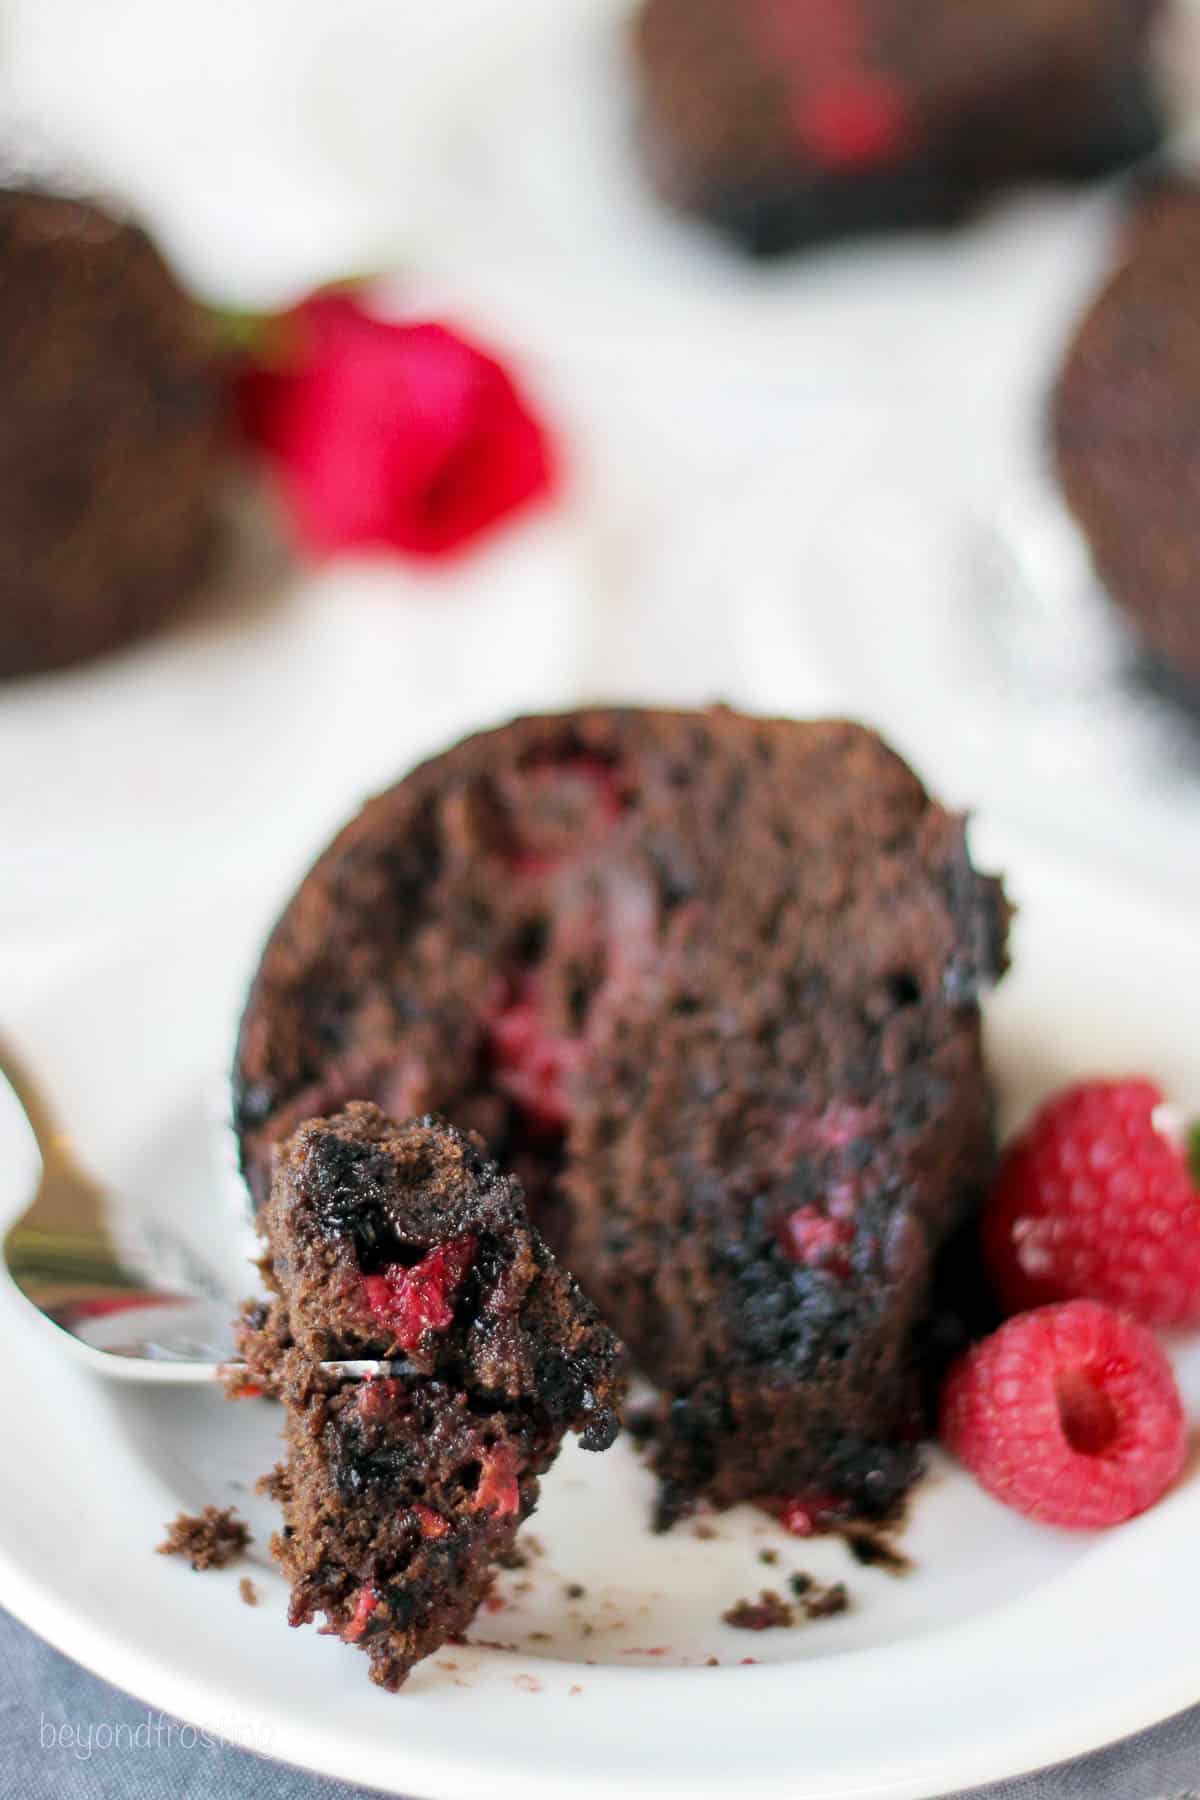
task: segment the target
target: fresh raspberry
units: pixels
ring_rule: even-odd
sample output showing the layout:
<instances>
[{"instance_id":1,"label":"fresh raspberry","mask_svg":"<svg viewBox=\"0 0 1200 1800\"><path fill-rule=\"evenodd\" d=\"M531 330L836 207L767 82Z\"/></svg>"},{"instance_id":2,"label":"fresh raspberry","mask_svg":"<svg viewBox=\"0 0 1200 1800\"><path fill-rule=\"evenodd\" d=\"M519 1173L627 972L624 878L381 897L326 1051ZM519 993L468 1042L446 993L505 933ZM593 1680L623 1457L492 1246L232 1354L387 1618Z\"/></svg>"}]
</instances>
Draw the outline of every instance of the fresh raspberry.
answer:
<instances>
[{"instance_id":1,"label":"fresh raspberry","mask_svg":"<svg viewBox=\"0 0 1200 1800\"><path fill-rule=\"evenodd\" d=\"M953 1367L943 1389L940 1426L943 1443L997 1499L1040 1521L1068 1527L1094 1529L1117 1524L1145 1510L1163 1495L1179 1473L1187 1450L1184 1413L1171 1366L1146 1328L1090 1300L1077 1300L1014 1317Z\"/></svg>"},{"instance_id":2,"label":"fresh raspberry","mask_svg":"<svg viewBox=\"0 0 1200 1800\"><path fill-rule=\"evenodd\" d=\"M1153 1326L1200 1325L1200 1184L1183 1148L1154 1123L1164 1095L1150 1080L1092 1081L1074 1086L1047 1102L1006 1152L982 1222L983 1240L991 1274L1001 1298L1012 1312L1077 1296L1115 1305Z\"/></svg>"},{"instance_id":3,"label":"fresh raspberry","mask_svg":"<svg viewBox=\"0 0 1200 1800\"><path fill-rule=\"evenodd\" d=\"M392 1335L401 1349L408 1352L416 1349L427 1332L445 1331L453 1321L455 1296L478 1251L478 1241L469 1234L435 1247L419 1262L409 1268L396 1262L378 1273L361 1277L364 1294L372 1314Z\"/></svg>"}]
</instances>

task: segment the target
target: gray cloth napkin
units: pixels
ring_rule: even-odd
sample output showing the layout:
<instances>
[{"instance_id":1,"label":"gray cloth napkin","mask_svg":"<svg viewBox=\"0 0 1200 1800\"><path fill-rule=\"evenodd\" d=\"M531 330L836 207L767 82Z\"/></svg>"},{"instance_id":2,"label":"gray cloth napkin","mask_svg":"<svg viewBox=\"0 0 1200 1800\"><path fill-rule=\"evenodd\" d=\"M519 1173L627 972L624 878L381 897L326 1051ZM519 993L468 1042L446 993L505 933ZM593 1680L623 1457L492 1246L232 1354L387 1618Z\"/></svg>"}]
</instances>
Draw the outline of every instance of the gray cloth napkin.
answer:
<instances>
[{"instance_id":1,"label":"gray cloth napkin","mask_svg":"<svg viewBox=\"0 0 1200 1800\"><path fill-rule=\"evenodd\" d=\"M9 1800L177 1800L371 1800L367 1790L313 1776L218 1742L207 1743L192 1729L96 1679L0 1611L0 1650L6 1679L0 1685L0 1787ZM944 1800L1200 1800L1200 1710L1199 1706L1157 1728L1071 1764Z\"/></svg>"}]
</instances>

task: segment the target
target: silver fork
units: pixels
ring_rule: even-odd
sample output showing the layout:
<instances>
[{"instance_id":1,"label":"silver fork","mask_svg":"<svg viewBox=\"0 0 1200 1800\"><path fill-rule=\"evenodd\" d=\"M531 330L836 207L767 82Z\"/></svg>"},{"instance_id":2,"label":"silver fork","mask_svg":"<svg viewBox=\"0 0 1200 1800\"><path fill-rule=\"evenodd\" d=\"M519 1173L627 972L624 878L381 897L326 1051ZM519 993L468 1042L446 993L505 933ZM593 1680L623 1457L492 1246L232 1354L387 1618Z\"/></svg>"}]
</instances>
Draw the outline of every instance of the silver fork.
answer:
<instances>
[{"instance_id":1,"label":"silver fork","mask_svg":"<svg viewBox=\"0 0 1200 1800\"><path fill-rule=\"evenodd\" d=\"M212 1383L237 1362L231 1326L237 1306L208 1271L193 1262L188 1278L160 1288L122 1258L108 1227L106 1193L77 1163L69 1136L59 1128L32 1075L7 1044L0 1040L0 1109L6 1101L22 1116L39 1154L40 1171L33 1202L7 1231L3 1246L4 1267L14 1287L41 1325L54 1332L56 1341L97 1373L126 1380L184 1384ZM323 1365L354 1378L389 1366L364 1360Z\"/></svg>"}]
</instances>

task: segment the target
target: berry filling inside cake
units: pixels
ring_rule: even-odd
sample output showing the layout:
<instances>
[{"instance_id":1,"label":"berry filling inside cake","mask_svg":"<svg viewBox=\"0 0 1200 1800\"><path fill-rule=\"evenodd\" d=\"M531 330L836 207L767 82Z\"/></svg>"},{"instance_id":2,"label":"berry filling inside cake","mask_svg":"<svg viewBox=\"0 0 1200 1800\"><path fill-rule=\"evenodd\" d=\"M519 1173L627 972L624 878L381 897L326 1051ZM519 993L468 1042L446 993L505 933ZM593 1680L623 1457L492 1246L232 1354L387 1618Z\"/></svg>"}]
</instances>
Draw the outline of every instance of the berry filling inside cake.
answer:
<instances>
[{"instance_id":1,"label":"berry filling inside cake","mask_svg":"<svg viewBox=\"0 0 1200 1800\"><path fill-rule=\"evenodd\" d=\"M754 1496L834 1495L845 1510L878 1516L896 1503L919 1467L918 1389L938 1254L975 1207L992 1165L991 1097L980 1048L979 993L1003 968L1007 911L998 885L972 869L961 822L937 808L905 765L868 730L838 721L802 725L735 716L600 711L522 722L460 745L366 807L305 881L267 948L242 1025L236 1080L239 1130L250 1186L264 1199L272 1145L304 1117L362 1095L403 1114L433 1109L476 1131L524 1183L536 1220L662 1394L657 1446L664 1523L700 1495L721 1506ZM440 1315L473 1283L479 1255L466 1229L429 1264L430 1244L385 1245L346 1277L353 1305L370 1313L377 1343Z\"/></svg>"},{"instance_id":2,"label":"berry filling inside cake","mask_svg":"<svg viewBox=\"0 0 1200 1800\"><path fill-rule=\"evenodd\" d=\"M263 1268L273 1298L266 1309L251 1309L239 1335L252 1379L284 1398L287 1456L269 1484L283 1505L285 1526L273 1547L292 1586L291 1623L301 1625L323 1612L329 1630L368 1652L373 1680L395 1690L418 1660L467 1627L488 1588L496 1564L537 1502L539 1477L554 1460L566 1431L577 1432L586 1449L605 1450L616 1436L621 1383L617 1342L529 1225L519 1189L458 1132L431 1118L398 1127L370 1104L358 1103L334 1118L306 1122L281 1150L260 1223L268 1246ZM321 1366L331 1357L388 1358L379 1374L355 1381Z\"/></svg>"}]
</instances>

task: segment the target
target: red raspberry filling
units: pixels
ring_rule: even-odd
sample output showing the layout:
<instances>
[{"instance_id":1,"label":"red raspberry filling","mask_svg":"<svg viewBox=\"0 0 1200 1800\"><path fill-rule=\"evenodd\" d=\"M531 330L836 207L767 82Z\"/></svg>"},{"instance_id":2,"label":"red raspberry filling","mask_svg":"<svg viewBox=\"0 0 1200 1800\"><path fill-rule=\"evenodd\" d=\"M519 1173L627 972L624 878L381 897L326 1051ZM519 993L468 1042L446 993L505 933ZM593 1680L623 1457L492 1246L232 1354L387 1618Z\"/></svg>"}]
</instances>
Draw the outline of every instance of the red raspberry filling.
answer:
<instances>
[{"instance_id":1,"label":"red raspberry filling","mask_svg":"<svg viewBox=\"0 0 1200 1800\"><path fill-rule=\"evenodd\" d=\"M1155 1503L1178 1477L1186 1454L1186 1422L1172 1368L1150 1332L1138 1323L1090 1300L1049 1306L1015 1317L961 1359L948 1376L942 1396L941 1435L945 1444L993 1496L1032 1518L1070 1528L1097 1529L1126 1521Z\"/></svg>"},{"instance_id":2,"label":"red raspberry filling","mask_svg":"<svg viewBox=\"0 0 1200 1800\"><path fill-rule=\"evenodd\" d=\"M367 1375L359 1383L356 1396L357 1411L364 1423L380 1423L394 1416L399 1412L409 1410L409 1396L404 1384L398 1379Z\"/></svg>"},{"instance_id":3,"label":"red raspberry filling","mask_svg":"<svg viewBox=\"0 0 1200 1800\"><path fill-rule=\"evenodd\" d=\"M863 1176L847 1152L880 1129L879 1107L840 1099L833 1101L819 1113L796 1111L783 1117L777 1134L775 1160L779 1168L788 1170L801 1158L819 1163L824 1176L823 1205L806 1204L781 1215L775 1222L774 1235L785 1256L798 1266L823 1269L843 1280L850 1274L848 1251L855 1238L855 1221L863 1190Z\"/></svg>"},{"instance_id":4,"label":"red raspberry filling","mask_svg":"<svg viewBox=\"0 0 1200 1800\"><path fill-rule=\"evenodd\" d=\"M509 1516L516 1513L519 1507L519 1489L517 1477L523 1464L515 1448L511 1443L503 1442L483 1450L480 1458L481 1470L473 1504L473 1511L489 1511L500 1517Z\"/></svg>"},{"instance_id":5,"label":"red raspberry filling","mask_svg":"<svg viewBox=\"0 0 1200 1800\"><path fill-rule=\"evenodd\" d=\"M864 1106L849 1100L834 1100L819 1113L797 1109L784 1114L777 1127L778 1160L786 1166L800 1157L830 1157L838 1167L849 1166L843 1153L879 1132L882 1122L879 1108L874 1105Z\"/></svg>"},{"instance_id":6,"label":"red raspberry filling","mask_svg":"<svg viewBox=\"0 0 1200 1800\"><path fill-rule=\"evenodd\" d=\"M804 1206L788 1214L778 1223L777 1238L784 1253L792 1262L808 1268L823 1269L842 1278L849 1273L849 1262L845 1253L854 1240L854 1226L847 1219L828 1217L813 1206Z\"/></svg>"},{"instance_id":7,"label":"red raspberry filling","mask_svg":"<svg viewBox=\"0 0 1200 1800\"><path fill-rule=\"evenodd\" d=\"M368 1583L359 1590L353 1615L342 1631L341 1636L345 1642L352 1643L359 1641L365 1633L379 1600L379 1596L374 1586Z\"/></svg>"},{"instance_id":8,"label":"red raspberry filling","mask_svg":"<svg viewBox=\"0 0 1200 1800\"><path fill-rule=\"evenodd\" d=\"M796 1537L809 1537L829 1528L845 1511L844 1504L830 1493L818 1493L806 1496L786 1499L779 1506L778 1517L785 1530Z\"/></svg>"},{"instance_id":9,"label":"red raspberry filling","mask_svg":"<svg viewBox=\"0 0 1200 1800\"><path fill-rule=\"evenodd\" d=\"M530 1128L544 1135L563 1131L570 1118L569 1083L584 1060L585 1047L582 1039L552 1032L547 1028L539 983L535 974L527 974L515 986L514 998L493 1019L488 1032L496 1086L520 1108Z\"/></svg>"},{"instance_id":10,"label":"red raspberry filling","mask_svg":"<svg viewBox=\"0 0 1200 1800\"><path fill-rule=\"evenodd\" d=\"M449 1522L432 1508L421 1502L413 1502L410 1509L417 1521L421 1536L427 1540L440 1540L448 1535L451 1528Z\"/></svg>"},{"instance_id":11,"label":"red raspberry filling","mask_svg":"<svg viewBox=\"0 0 1200 1800\"><path fill-rule=\"evenodd\" d=\"M478 1240L469 1234L432 1248L422 1260L410 1268L395 1262L376 1274L361 1276L364 1295L372 1315L392 1336L402 1351L415 1351L427 1333L443 1332L454 1322L454 1298L478 1252Z\"/></svg>"}]
</instances>

